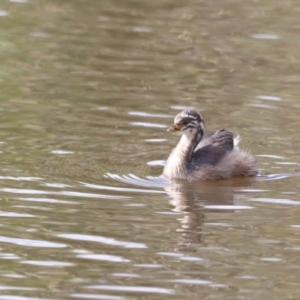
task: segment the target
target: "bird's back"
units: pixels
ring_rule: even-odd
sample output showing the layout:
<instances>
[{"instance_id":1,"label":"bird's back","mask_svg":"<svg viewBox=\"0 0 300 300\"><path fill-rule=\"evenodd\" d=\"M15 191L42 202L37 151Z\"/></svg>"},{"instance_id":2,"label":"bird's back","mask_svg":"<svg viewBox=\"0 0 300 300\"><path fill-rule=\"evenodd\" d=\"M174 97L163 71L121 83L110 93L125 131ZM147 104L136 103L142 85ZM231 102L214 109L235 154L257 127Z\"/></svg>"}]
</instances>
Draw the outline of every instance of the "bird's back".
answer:
<instances>
[{"instance_id":1,"label":"bird's back","mask_svg":"<svg viewBox=\"0 0 300 300\"><path fill-rule=\"evenodd\" d=\"M235 141L233 133L225 129L220 129L213 134L205 135L196 148L192 155L192 159L189 168L190 179L212 179L227 178L233 176L253 176L258 174L258 171L254 157L250 154L240 149Z\"/></svg>"},{"instance_id":2,"label":"bird's back","mask_svg":"<svg viewBox=\"0 0 300 300\"><path fill-rule=\"evenodd\" d=\"M215 165L229 152L233 150L234 146L234 140L233 133L225 129L220 129L213 134L209 134L205 135L196 148L192 156L192 164L199 165L206 164L211 165Z\"/></svg>"}]
</instances>

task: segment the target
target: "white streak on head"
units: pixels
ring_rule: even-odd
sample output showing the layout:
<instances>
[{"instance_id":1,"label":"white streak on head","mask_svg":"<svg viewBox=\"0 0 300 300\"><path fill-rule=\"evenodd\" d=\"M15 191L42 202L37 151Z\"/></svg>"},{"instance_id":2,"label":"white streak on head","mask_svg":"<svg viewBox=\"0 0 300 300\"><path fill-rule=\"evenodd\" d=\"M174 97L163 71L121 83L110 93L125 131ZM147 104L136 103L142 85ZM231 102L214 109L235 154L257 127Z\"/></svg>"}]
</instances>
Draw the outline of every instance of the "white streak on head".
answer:
<instances>
[{"instance_id":1,"label":"white streak on head","mask_svg":"<svg viewBox=\"0 0 300 300\"><path fill-rule=\"evenodd\" d=\"M239 135L235 137L234 140L234 147L238 147L238 145L241 140L240 136Z\"/></svg>"}]
</instances>

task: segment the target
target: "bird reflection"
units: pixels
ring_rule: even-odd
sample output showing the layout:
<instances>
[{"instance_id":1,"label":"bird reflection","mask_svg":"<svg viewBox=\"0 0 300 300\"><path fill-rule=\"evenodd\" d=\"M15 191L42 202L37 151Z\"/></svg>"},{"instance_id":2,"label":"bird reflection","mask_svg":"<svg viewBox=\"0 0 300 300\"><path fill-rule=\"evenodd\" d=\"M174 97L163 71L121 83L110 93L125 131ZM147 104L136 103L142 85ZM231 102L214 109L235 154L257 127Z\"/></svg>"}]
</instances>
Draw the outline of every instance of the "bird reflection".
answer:
<instances>
[{"instance_id":1,"label":"bird reflection","mask_svg":"<svg viewBox=\"0 0 300 300\"><path fill-rule=\"evenodd\" d=\"M227 213L232 212L235 210L209 209L205 208L205 205L209 205L209 207L216 205L230 205L234 206L235 198L240 189L251 186L255 180L242 178L244 179L236 179L220 181L200 182L177 182L172 185L164 188L171 199L170 202L174 207L174 211L183 213L179 219L180 225L176 232L180 233L178 240L175 246L175 251L184 252L192 252L196 250L194 246L204 242L204 232L203 225L205 221L205 216L208 212L215 213Z\"/></svg>"}]
</instances>

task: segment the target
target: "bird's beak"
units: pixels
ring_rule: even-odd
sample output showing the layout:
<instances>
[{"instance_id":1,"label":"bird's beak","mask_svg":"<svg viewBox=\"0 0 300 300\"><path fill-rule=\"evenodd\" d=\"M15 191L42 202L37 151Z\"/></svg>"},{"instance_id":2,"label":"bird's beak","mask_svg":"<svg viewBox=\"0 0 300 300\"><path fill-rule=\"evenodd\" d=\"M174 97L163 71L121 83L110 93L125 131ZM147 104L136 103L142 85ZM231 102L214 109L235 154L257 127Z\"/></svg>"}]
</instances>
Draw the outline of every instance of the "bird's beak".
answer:
<instances>
[{"instance_id":1,"label":"bird's beak","mask_svg":"<svg viewBox=\"0 0 300 300\"><path fill-rule=\"evenodd\" d=\"M177 125L176 124L172 126L167 129L167 131L172 132L177 131L181 131L182 127L183 126Z\"/></svg>"}]
</instances>

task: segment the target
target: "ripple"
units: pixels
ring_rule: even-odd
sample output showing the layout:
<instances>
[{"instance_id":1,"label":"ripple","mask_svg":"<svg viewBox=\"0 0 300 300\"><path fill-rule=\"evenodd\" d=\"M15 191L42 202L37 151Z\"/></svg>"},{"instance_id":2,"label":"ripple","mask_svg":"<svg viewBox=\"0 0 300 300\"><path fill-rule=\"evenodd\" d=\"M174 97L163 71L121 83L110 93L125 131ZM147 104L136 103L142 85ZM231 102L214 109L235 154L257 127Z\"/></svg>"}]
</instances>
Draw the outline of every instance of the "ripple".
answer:
<instances>
[{"instance_id":1,"label":"ripple","mask_svg":"<svg viewBox=\"0 0 300 300\"><path fill-rule=\"evenodd\" d=\"M16 217L20 218L20 217L24 218L25 216L25 218L30 217L35 217L34 215L22 213L8 212L0 211L0 217Z\"/></svg>"},{"instance_id":2,"label":"ripple","mask_svg":"<svg viewBox=\"0 0 300 300\"><path fill-rule=\"evenodd\" d=\"M247 275L244 275L242 276L237 276L234 278L245 279L256 279L254 280L259 279L261 278L259 277Z\"/></svg>"},{"instance_id":3,"label":"ripple","mask_svg":"<svg viewBox=\"0 0 300 300\"><path fill-rule=\"evenodd\" d=\"M229 223L220 223L208 222L207 221L206 226L210 226L225 227L233 227L233 224Z\"/></svg>"},{"instance_id":4,"label":"ripple","mask_svg":"<svg viewBox=\"0 0 300 300\"><path fill-rule=\"evenodd\" d=\"M131 203L123 205L127 207L129 206L130 207L143 207L147 206L147 204L137 203Z\"/></svg>"},{"instance_id":5,"label":"ripple","mask_svg":"<svg viewBox=\"0 0 300 300\"><path fill-rule=\"evenodd\" d=\"M95 260L107 261L114 262L130 262L130 260L122 258L123 257L113 255L101 254L79 254L75 257L86 259Z\"/></svg>"},{"instance_id":6,"label":"ripple","mask_svg":"<svg viewBox=\"0 0 300 300\"><path fill-rule=\"evenodd\" d=\"M274 155L260 154L262 155L255 155L258 157L263 157L275 159L286 159L286 158L282 156Z\"/></svg>"},{"instance_id":7,"label":"ripple","mask_svg":"<svg viewBox=\"0 0 300 300\"><path fill-rule=\"evenodd\" d=\"M242 210L249 209L253 209L255 208L251 206L233 205L205 205L204 208L209 209L227 210Z\"/></svg>"},{"instance_id":8,"label":"ripple","mask_svg":"<svg viewBox=\"0 0 300 300\"><path fill-rule=\"evenodd\" d=\"M203 259L198 257L188 256L184 256L179 258L181 259L179 260L184 261L195 261L193 262L199 261L203 261Z\"/></svg>"},{"instance_id":9,"label":"ripple","mask_svg":"<svg viewBox=\"0 0 300 300\"><path fill-rule=\"evenodd\" d=\"M240 189L241 192L246 193L246 192L253 193L263 193L268 192L271 190L259 189L252 189L246 188L244 189Z\"/></svg>"},{"instance_id":10,"label":"ripple","mask_svg":"<svg viewBox=\"0 0 300 300\"><path fill-rule=\"evenodd\" d=\"M282 98L275 96L263 95L260 95L256 96L257 99L271 101L282 101Z\"/></svg>"},{"instance_id":11,"label":"ripple","mask_svg":"<svg viewBox=\"0 0 300 300\"><path fill-rule=\"evenodd\" d=\"M152 123L146 122L130 122L131 125L136 126L146 127L153 128L167 128L168 126L161 124Z\"/></svg>"},{"instance_id":12,"label":"ripple","mask_svg":"<svg viewBox=\"0 0 300 300\"><path fill-rule=\"evenodd\" d=\"M136 27L132 27L132 31L134 32L143 33L151 33L153 30L151 28L147 27L143 27L135 26Z\"/></svg>"},{"instance_id":13,"label":"ripple","mask_svg":"<svg viewBox=\"0 0 300 300\"><path fill-rule=\"evenodd\" d=\"M2 276L12 278L26 278L26 276L19 274L12 273L8 273L6 274L2 274Z\"/></svg>"},{"instance_id":14,"label":"ripple","mask_svg":"<svg viewBox=\"0 0 300 300\"><path fill-rule=\"evenodd\" d=\"M175 105L171 106L171 108L177 110L192 109L196 109L194 107L190 106Z\"/></svg>"},{"instance_id":15,"label":"ripple","mask_svg":"<svg viewBox=\"0 0 300 300\"><path fill-rule=\"evenodd\" d=\"M68 191L63 191L59 193L55 193L55 194L60 195L72 196L77 197L97 198L108 199L113 199L117 200L124 199L129 199L132 197L124 196L114 196L110 195L94 194L78 192Z\"/></svg>"},{"instance_id":16,"label":"ripple","mask_svg":"<svg viewBox=\"0 0 300 300\"><path fill-rule=\"evenodd\" d=\"M121 296L115 296L99 294L94 295L88 294L76 293L78 294L72 294L69 296L76 298L92 299L101 300L124 300L129 299Z\"/></svg>"},{"instance_id":17,"label":"ripple","mask_svg":"<svg viewBox=\"0 0 300 300\"><path fill-rule=\"evenodd\" d=\"M273 34L252 34L251 37L257 39L263 39L272 40L276 40L280 38L279 35Z\"/></svg>"},{"instance_id":18,"label":"ripple","mask_svg":"<svg viewBox=\"0 0 300 300\"><path fill-rule=\"evenodd\" d=\"M281 174L277 174L261 175L256 177L256 180L259 181L266 181L277 180L289 178L295 176L299 176L299 174L291 174L287 173L283 173Z\"/></svg>"},{"instance_id":19,"label":"ripple","mask_svg":"<svg viewBox=\"0 0 300 300\"><path fill-rule=\"evenodd\" d=\"M157 254L165 256L174 257L178 258L183 256L185 254L180 253L168 252L158 252Z\"/></svg>"},{"instance_id":20,"label":"ripple","mask_svg":"<svg viewBox=\"0 0 300 300\"><path fill-rule=\"evenodd\" d=\"M265 261L274 262L282 261L282 259L281 258L271 257L266 257L264 258L260 258L261 261Z\"/></svg>"},{"instance_id":21,"label":"ripple","mask_svg":"<svg viewBox=\"0 0 300 300\"><path fill-rule=\"evenodd\" d=\"M151 188L165 188L171 185L170 182L166 181L164 177L163 176L155 177L147 176L146 179L141 178L133 174L123 175L114 174L110 173L106 173L105 177L113 179L120 182L138 186L141 186Z\"/></svg>"},{"instance_id":22,"label":"ripple","mask_svg":"<svg viewBox=\"0 0 300 300\"><path fill-rule=\"evenodd\" d=\"M112 179L122 183L138 186L151 188L164 188L180 186L180 183L173 182L167 181L163 175L157 177L147 176L145 180L145 178L141 178L133 174L124 175L120 175L111 173L105 173L104 177ZM299 176L300 174L280 173L279 174L259 175L254 180L261 181L267 181L284 179L289 178L295 176ZM141 191L150 193L154 190L140 190ZM155 191L155 193L167 193L164 191ZM286 159L283 157L278 156L280 159ZM123 188L115 188L117 189L123 190ZM272 154L270 157L275 158ZM131 189L126 189L129 191ZM259 191L263 190L256 190Z\"/></svg>"},{"instance_id":23,"label":"ripple","mask_svg":"<svg viewBox=\"0 0 300 300\"><path fill-rule=\"evenodd\" d=\"M51 242L39 240L24 239L18 238L14 238L2 236L0 236L0 242L9 243L21 246L35 247L46 248L65 248L66 246L67 245L63 244Z\"/></svg>"},{"instance_id":24,"label":"ripple","mask_svg":"<svg viewBox=\"0 0 300 300\"><path fill-rule=\"evenodd\" d=\"M22 181L37 181L44 180L43 178L39 177L21 177L5 176L0 176L0 180L5 180Z\"/></svg>"},{"instance_id":25,"label":"ripple","mask_svg":"<svg viewBox=\"0 0 300 300\"><path fill-rule=\"evenodd\" d=\"M98 106L97 109L100 110L109 110L109 107L103 106Z\"/></svg>"},{"instance_id":26,"label":"ripple","mask_svg":"<svg viewBox=\"0 0 300 300\"><path fill-rule=\"evenodd\" d=\"M0 17L4 17L9 15L9 13L8 12L4 10L0 10Z\"/></svg>"},{"instance_id":27,"label":"ripple","mask_svg":"<svg viewBox=\"0 0 300 300\"><path fill-rule=\"evenodd\" d=\"M129 273L114 273L110 275L118 277L135 278L140 278L141 276L137 274Z\"/></svg>"},{"instance_id":28,"label":"ripple","mask_svg":"<svg viewBox=\"0 0 300 300\"><path fill-rule=\"evenodd\" d=\"M53 261L43 261L31 260L27 260L25 261L21 261L22 264L26 264L38 266L56 267L62 267L73 266L76 264L67 262Z\"/></svg>"},{"instance_id":29,"label":"ripple","mask_svg":"<svg viewBox=\"0 0 300 300\"><path fill-rule=\"evenodd\" d=\"M42 38L47 38L51 35L50 34L43 32L31 32L30 35L31 37Z\"/></svg>"},{"instance_id":30,"label":"ripple","mask_svg":"<svg viewBox=\"0 0 300 300\"><path fill-rule=\"evenodd\" d=\"M73 186L71 186L66 184L58 183L46 183L43 185L47 187L62 188L69 188Z\"/></svg>"},{"instance_id":31,"label":"ripple","mask_svg":"<svg viewBox=\"0 0 300 300\"><path fill-rule=\"evenodd\" d=\"M87 241L100 243L113 246L118 246L126 248L137 248L141 249L144 248L148 248L145 244L130 242L118 241L112 238L103 237L99 236L95 236L79 234L59 234L58 237L63 238L74 240L83 241Z\"/></svg>"},{"instance_id":32,"label":"ripple","mask_svg":"<svg viewBox=\"0 0 300 300\"><path fill-rule=\"evenodd\" d=\"M20 259L20 257L12 253L0 253L0 257L1 259L12 260Z\"/></svg>"},{"instance_id":33,"label":"ripple","mask_svg":"<svg viewBox=\"0 0 300 300\"><path fill-rule=\"evenodd\" d=\"M55 199L47 198L39 198L23 197L19 197L18 200L34 202L51 203L69 204L74 204L78 205L79 204L78 202L70 201L59 200Z\"/></svg>"},{"instance_id":34,"label":"ripple","mask_svg":"<svg viewBox=\"0 0 300 300\"><path fill-rule=\"evenodd\" d=\"M155 161L151 161L147 162L147 165L152 166L164 166L165 164L165 160L153 160Z\"/></svg>"},{"instance_id":35,"label":"ripple","mask_svg":"<svg viewBox=\"0 0 300 300\"><path fill-rule=\"evenodd\" d=\"M63 155L70 154L74 154L74 152L73 151L59 150L54 150L50 152L53 154Z\"/></svg>"},{"instance_id":36,"label":"ripple","mask_svg":"<svg viewBox=\"0 0 300 300\"><path fill-rule=\"evenodd\" d=\"M124 196L116 196L99 194L95 194L79 192L71 191L63 191L59 192L53 191L46 191L27 189L6 188L2 188L0 191L5 192L19 194L47 194L69 196L87 198L111 199L119 200L122 199L129 199L132 197Z\"/></svg>"},{"instance_id":37,"label":"ripple","mask_svg":"<svg viewBox=\"0 0 300 300\"><path fill-rule=\"evenodd\" d=\"M7 300L52 300L48 298L46 298L28 297L23 296L7 295L0 295L0 299Z\"/></svg>"},{"instance_id":38,"label":"ripple","mask_svg":"<svg viewBox=\"0 0 300 300\"><path fill-rule=\"evenodd\" d=\"M163 266L164 265L156 264L134 264L135 267L149 268L151 269L162 268Z\"/></svg>"},{"instance_id":39,"label":"ripple","mask_svg":"<svg viewBox=\"0 0 300 300\"><path fill-rule=\"evenodd\" d=\"M149 117L153 118L151 117L164 118L173 118L173 116L172 115L162 114L156 114L144 112L137 111L136 111L129 112L129 115L132 115L144 117Z\"/></svg>"},{"instance_id":40,"label":"ripple","mask_svg":"<svg viewBox=\"0 0 300 300\"><path fill-rule=\"evenodd\" d=\"M147 176L145 178L141 178L133 174L124 175L120 175L111 173L105 173L104 177L113 179L119 182L127 184L132 185L149 188L149 190L132 189L128 188L123 188L107 187L107 189L114 189L120 191L134 191L138 192L140 191L148 193L166 193L167 188L173 187L172 188L180 187L182 183L178 182L173 182L168 180L162 175L157 177ZM255 177L255 181L268 181L279 180L289 178L295 176L300 176L300 173L293 174L287 173L277 173L279 174L259 175ZM233 206L232 208L228 207L227 209L250 209L254 207L246 206ZM246 189L241 191L250 192L265 192L268 190L250 189ZM286 159L280 156L268 155L268 157L275 158ZM97 188L97 185L93 185L82 183L89 187L93 187ZM153 188L161 188L165 189L164 191L153 190ZM100 186L98 187L101 188L106 189L106 187ZM225 207L223 207L222 209L226 209ZM204 208L209 208L208 206ZM218 209L217 207L214 208Z\"/></svg>"},{"instance_id":41,"label":"ripple","mask_svg":"<svg viewBox=\"0 0 300 300\"><path fill-rule=\"evenodd\" d=\"M141 178L133 174L123 175L108 173L104 176L107 178L111 178L117 181L128 184L132 185L141 186L149 188L158 188L156 187L167 189L165 188L172 187L181 186L181 183L171 182L166 180L164 176L162 175L158 177L146 176L146 178ZM283 179L298 175L300 174L293 174L283 173L281 174L259 175L255 179L259 181L266 181ZM243 205L240 206L236 205L232 205L220 206L216 205L210 206L208 205L203 208L209 209L224 210L231 210L235 211L238 210L253 209L256 207ZM248 192L265 192L267 190L252 190L250 188ZM156 191L159 193L167 193L164 191ZM148 192L152 190L142 190ZM278 156L271 156L269 156L273 158ZM279 158L285 159L283 156Z\"/></svg>"},{"instance_id":42,"label":"ripple","mask_svg":"<svg viewBox=\"0 0 300 300\"><path fill-rule=\"evenodd\" d=\"M168 140L166 139L162 139L156 138L158 139L147 139L143 140L146 142L151 142L155 143L164 142Z\"/></svg>"},{"instance_id":43,"label":"ripple","mask_svg":"<svg viewBox=\"0 0 300 300\"><path fill-rule=\"evenodd\" d=\"M254 198L252 199L247 200L250 201L254 202L271 203L278 204L289 205L300 205L300 201L298 201L287 199L281 199L263 198Z\"/></svg>"},{"instance_id":44,"label":"ripple","mask_svg":"<svg viewBox=\"0 0 300 300\"><path fill-rule=\"evenodd\" d=\"M200 285L209 285L213 283L212 281L196 279L177 279L173 280L167 280L165 281L171 282L187 284Z\"/></svg>"},{"instance_id":45,"label":"ripple","mask_svg":"<svg viewBox=\"0 0 300 300\"><path fill-rule=\"evenodd\" d=\"M79 182L86 187L91 188L104 190L119 191L126 192L151 193L165 193L165 192L157 190L150 190L140 189L128 188L124 188L108 186L99 185L86 183L84 182Z\"/></svg>"},{"instance_id":46,"label":"ripple","mask_svg":"<svg viewBox=\"0 0 300 300\"><path fill-rule=\"evenodd\" d=\"M36 291L41 289L38 288L22 287L12 286L10 286L0 285L0 290L18 290L23 291L21 290L26 291Z\"/></svg>"},{"instance_id":47,"label":"ripple","mask_svg":"<svg viewBox=\"0 0 300 300\"><path fill-rule=\"evenodd\" d=\"M139 286L127 286L109 285L93 285L89 286L86 286L86 288L91 289L110 290L114 291L131 292L138 292L149 293L168 294L175 294L175 290L171 289L161 288L157 287Z\"/></svg>"}]
</instances>

